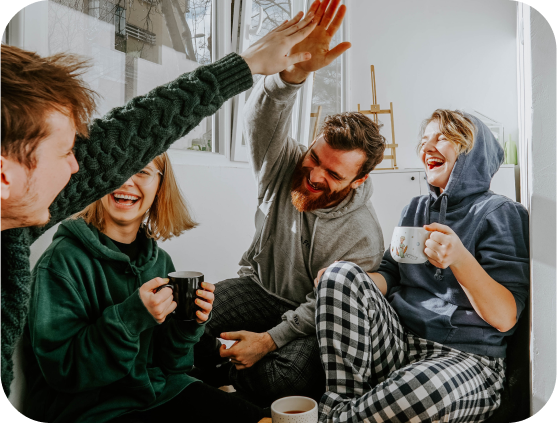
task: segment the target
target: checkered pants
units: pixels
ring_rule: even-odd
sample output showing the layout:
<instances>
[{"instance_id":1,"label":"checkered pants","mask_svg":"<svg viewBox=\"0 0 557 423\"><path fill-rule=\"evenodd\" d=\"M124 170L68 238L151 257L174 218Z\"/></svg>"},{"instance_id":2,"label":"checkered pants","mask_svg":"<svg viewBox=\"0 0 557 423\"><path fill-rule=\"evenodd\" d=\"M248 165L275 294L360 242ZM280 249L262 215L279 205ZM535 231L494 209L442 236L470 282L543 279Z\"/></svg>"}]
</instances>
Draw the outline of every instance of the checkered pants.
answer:
<instances>
[{"instance_id":1,"label":"checkered pants","mask_svg":"<svg viewBox=\"0 0 557 423\"><path fill-rule=\"evenodd\" d=\"M354 263L338 262L326 269L318 287L316 313L317 336L327 379L327 392L323 395L319 407L319 423L392 422L483 422L499 407L505 372L504 359L466 353L416 336L406 331L396 313L366 273Z\"/></svg>"}]
</instances>

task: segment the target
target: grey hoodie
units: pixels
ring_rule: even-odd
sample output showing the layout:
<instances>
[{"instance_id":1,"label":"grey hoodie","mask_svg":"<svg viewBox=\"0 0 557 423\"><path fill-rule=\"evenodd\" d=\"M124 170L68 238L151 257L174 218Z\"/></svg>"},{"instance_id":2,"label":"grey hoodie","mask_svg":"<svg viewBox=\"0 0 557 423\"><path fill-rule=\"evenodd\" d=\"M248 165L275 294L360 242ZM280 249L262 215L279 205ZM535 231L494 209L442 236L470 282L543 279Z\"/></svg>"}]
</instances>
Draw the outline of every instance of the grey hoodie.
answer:
<instances>
[{"instance_id":1,"label":"grey hoodie","mask_svg":"<svg viewBox=\"0 0 557 423\"><path fill-rule=\"evenodd\" d=\"M266 290L296 307L282 316L283 321L277 326L268 331L279 348L297 338L315 334L315 298L313 288L313 281L319 270L329 265L336 260L347 260L356 263L369 273L378 269L384 250L382 231L370 200L373 190L370 177L339 204L332 208L300 213L291 203L291 178L296 165L306 148L289 137L292 110L297 90L302 86L285 83L278 74L262 78L254 88L246 105L245 114L244 134L250 149L250 157L257 184L258 206L255 216L256 232L252 243L241 259L239 276L250 276Z\"/></svg>"}]
</instances>

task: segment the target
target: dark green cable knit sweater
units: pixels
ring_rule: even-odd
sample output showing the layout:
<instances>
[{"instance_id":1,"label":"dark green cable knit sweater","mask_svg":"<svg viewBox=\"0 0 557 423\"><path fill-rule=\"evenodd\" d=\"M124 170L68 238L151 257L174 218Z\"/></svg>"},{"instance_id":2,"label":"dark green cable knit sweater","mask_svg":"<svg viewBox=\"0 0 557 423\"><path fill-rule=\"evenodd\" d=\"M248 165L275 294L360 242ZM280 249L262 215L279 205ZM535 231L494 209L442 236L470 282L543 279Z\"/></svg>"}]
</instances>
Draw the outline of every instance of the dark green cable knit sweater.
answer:
<instances>
[{"instance_id":1,"label":"dark green cable knit sweater","mask_svg":"<svg viewBox=\"0 0 557 423\"><path fill-rule=\"evenodd\" d=\"M182 137L198 125L202 119L215 113L225 101L252 86L253 80L249 67L239 55L233 53L218 61L185 74L170 83L156 88L146 95L134 98L124 106L115 108L102 118L93 121L88 138L77 138L75 148L75 154L80 168L50 207L51 221L44 227L20 228L2 231L1 280L1 378L4 392L9 395L13 372L12 356L16 342L22 333L27 314L30 291L30 245L47 229L119 187L132 175L139 171L155 157L165 151L176 140Z\"/></svg>"}]
</instances>

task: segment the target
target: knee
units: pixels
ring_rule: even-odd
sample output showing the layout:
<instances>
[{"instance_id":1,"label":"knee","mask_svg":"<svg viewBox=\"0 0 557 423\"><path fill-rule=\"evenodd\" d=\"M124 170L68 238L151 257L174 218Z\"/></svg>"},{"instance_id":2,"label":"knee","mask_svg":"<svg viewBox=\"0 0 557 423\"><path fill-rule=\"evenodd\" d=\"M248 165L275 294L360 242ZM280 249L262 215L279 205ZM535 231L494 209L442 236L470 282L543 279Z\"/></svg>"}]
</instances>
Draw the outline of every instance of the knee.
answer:
<instances>
[{"instance_id":1,"label":"knee","mask_svg":"<svg viewBox=\"0 0 557 423\"><path fill-rule=\"evenodd\" d=\"M324 295L327 289L338 289L344 287L344 286L351 287L355 284L360 284L362 280L363 275L367 276L366 272L363 271L360 266L354 263L346 261L339 261L330 265L323 274L318 285L318 293L323 293L320 295Z\"/></svg>"}]
</instances>

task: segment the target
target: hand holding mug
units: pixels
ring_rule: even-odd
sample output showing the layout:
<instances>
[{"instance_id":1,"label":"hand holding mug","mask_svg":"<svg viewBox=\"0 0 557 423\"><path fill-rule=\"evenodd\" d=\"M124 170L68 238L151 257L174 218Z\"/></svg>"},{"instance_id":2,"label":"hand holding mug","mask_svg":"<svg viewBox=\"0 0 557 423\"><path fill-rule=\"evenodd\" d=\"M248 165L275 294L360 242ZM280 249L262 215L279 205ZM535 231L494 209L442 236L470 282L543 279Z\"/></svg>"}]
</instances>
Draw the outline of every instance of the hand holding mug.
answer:
<instances>
[{"instance_id":1,"label":"hand holding mug","mask_svg":"<svg viewBox=\"0 0 557 423\"><path fill-rule=\"evenodd\" d=\"M424 252L434 266L444 269L456 263L466 256L467 251L458 236L450 227L437 223L433 223L423 227L431 233L428 239L425 243L425 247Z\"/></svg>"},{"instance_id":2,"label":"hand holding mug","mask_svg":"<svg viewBox=\"0 0 557 423\"><path fill-rule=\"evenodd\" d=\"M195 304L201 309L196 311L196 321L201 324L207 321L210 313L212 309L214 300L214 293L215 287L213 284L206 282L202 282L200 286L203 289L199 289L195 292L198 298L195 299Z\"/></svg>"},{"instance_id":3,"label":"hand holding mug","mask_svg":"<svg viewBox=\"0 0 557 423\"><path fill-rule=\"evenodd\" d=\"M177 305L173 298L173 292L172 288L157 290L158 287L168 282L168 279L157 277L143 284L139 289L140 298L149 312L155 319L159 323L163 323L168 315L175 309Z\"/></svg>"}]
</instances>

